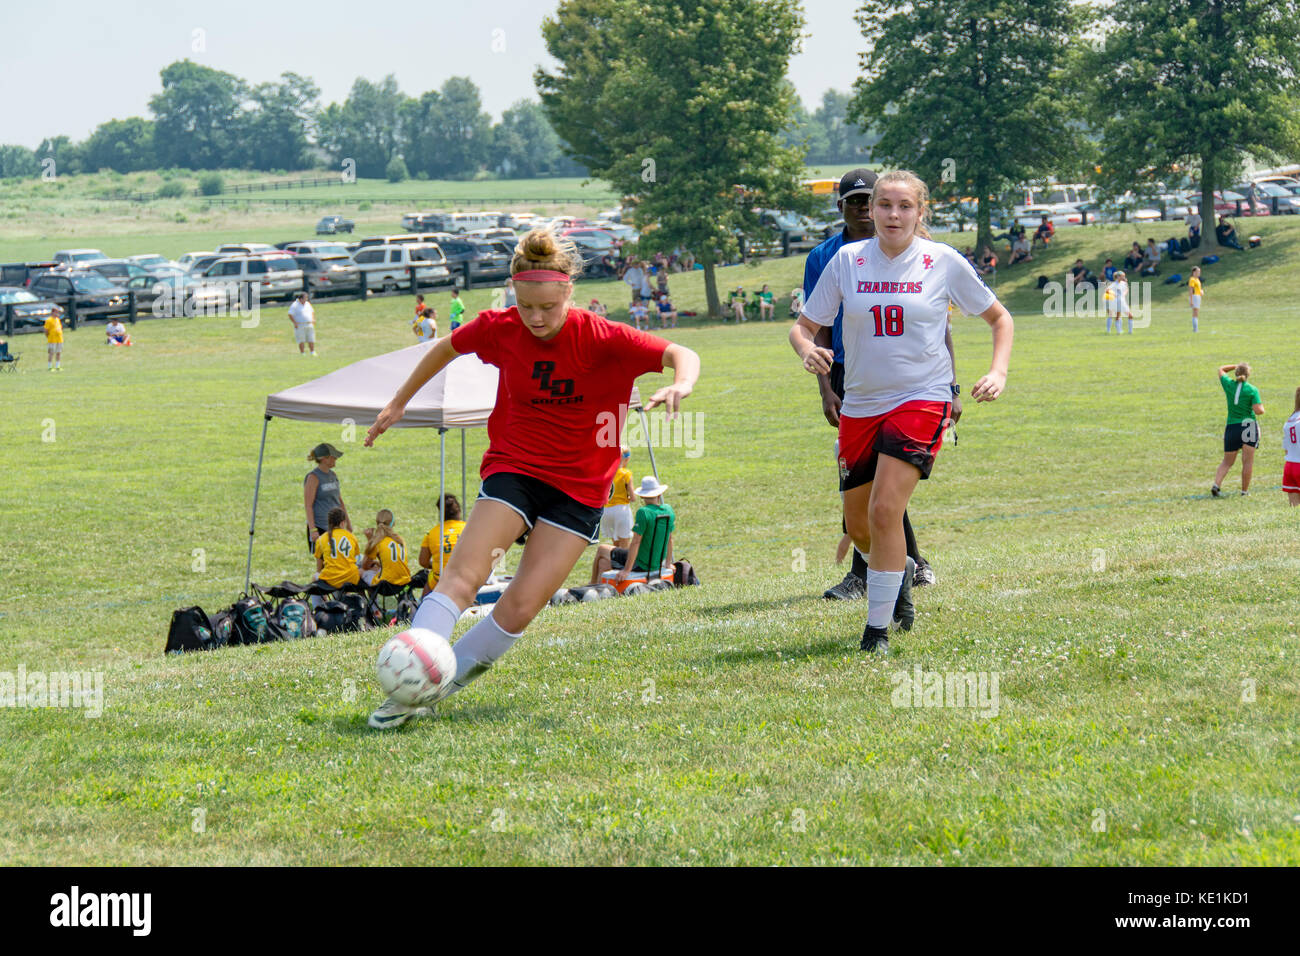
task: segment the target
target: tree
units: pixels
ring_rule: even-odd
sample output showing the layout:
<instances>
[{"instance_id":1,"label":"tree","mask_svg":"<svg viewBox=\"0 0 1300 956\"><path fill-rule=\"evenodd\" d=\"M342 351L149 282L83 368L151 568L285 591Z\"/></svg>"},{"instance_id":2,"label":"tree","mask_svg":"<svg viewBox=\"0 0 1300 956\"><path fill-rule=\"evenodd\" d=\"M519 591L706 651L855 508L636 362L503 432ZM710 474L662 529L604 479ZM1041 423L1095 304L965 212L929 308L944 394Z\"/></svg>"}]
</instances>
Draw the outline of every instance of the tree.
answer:
<instances>
[{"instance_id":1,"label":"tree","mask_svg":"<svg viewBox=\"0 0 1300 956\"><path fill-rule=\"evenodd\" d=\"M1116 192L1188 172L1199 172L1204 226L1208 234L1215 226L1213 192L1229 184L1240 174L1245 150L1264 156L1300 150L1295 98L1300 91L1295 65L1300 59L1300 13L1296 0L1119 0L1111 10L1104 46L1084 58L1084 69L1093 79L1089 106L1101 133L1102 177Z\"/></svg>"},{"instance_id":2,"label":"tree","mask_svg":"<svg viewBox=\"0 0 1300 956\"><path fill-rule=\"evenodd\" d=\"M243 103L248 93L245 81L233 75L185 60L169 65L161 71L163 91L150 99L150 108L155 117L155 149L160 165L196 169L212 169L228 166L248 165L245 151L246 115Z\"/></svg>"},{"instance_id":3,"label":"tree","mask_svg":"<svg viewBox=\"0 0 1300 956\"><path fill-rule=\"evenodd\" d=\"M492 157L498 168L506 177L529 178L556 174L565 163L559 138L538 102L521 100L503 112L501 122L493 130L493 144Z\"/></svg>"},{"instance_id":4,"label":"tree","mask_svg":"<svg viewBox=\"0 0 1300 956\"><path fill-rule=\"evenodd\" d=\"M35 153L26 147L18 145L0 145L0 178L36 176L40 173L41 167Z\"/></svg>"},{"instance_id":5,"label":"tree","mask_svg":"<svg viewBox=\"0 0 1300 956\"><path fill-rule=\"evenodd\" d=\"M36 155L38 163L43 164L48 159L54 159L54 171L56 175L76 174L85 171L82 145L75 143L66 135L45 138L37 148Z\"/></svg>"},{"instance_id":6,"label":"tree","mask_svg":"<svg viewBox=\"0 0 1300 956\"><path fill-rule=\"evenodd\" d=\"M1084 148L1080 128L1069 121L1082 111L1068 84L1067 57L1075 36L1085 27L1091 13L1067 0L937 0L929 4L904 4L894 0L866 0L856 17L871 50L861 55L862 76L855 84L848 116L860 127L880 130L873 157L914 170L938 196L974 195L978 200L978 244L990 244L991 194L1075 164Z\"/></svg>"},{"instance_id":7,"label":"tree","mask_svg":"<svg viewBox=\"0 0 1300 956\"><path fill-rule=\"evenodd\" d=\"M821 104L811 116L812 125L819 130L824 145L821 152L809 151L808 162L825 163L855 163L861 165L869 160L872 146L879 140L879 134L874 132L863 133L852 121L849 116L851 98L849 93L829 89L823 95Z\"/></svg>"},{"instance_id":8,"label":"tree","mask_svg":"<svg viewBox=\"0 0 1300 956\"><path fill-rule=\"evenodd\" d=\"M390 73L378 85L359 77L355 82L344 104L331 104L319 116L319 144L338 162L348 159L355 160L357 176L383 178L389 159L398 154L402 135L401 120L405 98L398 88L396 80Z\"/></svg>"},{"instance_id":9,"label":"tree","mask_svg":"<svg viewBox=\"0 0 1300 956\"><path fill-rule=\"evenodd\" d=\"M312 80L291 72L284 72L278 82L260 84L252 89L250 95L256 108L249 118L244 148L252 168L263 170L280 169L301 169L307 165L311 137L315 130L320 90Z\"/></svg>"},{"instance_id":10,"label":"tree","mask_svg":"<svg viewBox=\"0 0 1300 956\"><path fill-rule=\"evenodd\" d=\"M82 146L84 163L87 171L110 168L120 173L132 172L157 168L158 162L154 146L154 122L137 117L132 117L125 120L111 120L98 126Z\"/></svg>"},{"instance_id":11,"label":"tree","mask_svg":"<svg viewBox=\"0 0 1300 956\"><path fill-rule=\"evenodd\" d=\"M709 314L721 315L715 269L721 257L736 254L738 233L758 230L754 208L811 208L802 187L803 151L781 142L796 99L785 80L790 56L798 49L803 19L796 0L683 0L669 5L641 0L565 0L542 27L548 50L561 64L558 74L537 73L537 83L548 116L572 155L634 202L634 220L642 232L641 251L667 251L679 246L693 250L704 269Z\"/></svg>"},{"instance_id":12,"label":"tree","mask_svg":"<svg viewBox=\"0 0 1300 956\"><path fill-rule=\"evenodd\" d=\"M401 156L394 156L388 163L386 167L385 174L389 182L396 183L404 181L409 178L409 174L406 164Z\"/></svg>"},{"instance_id":13,"label":"tree","mask_svg":"<svg viewBox=\"0 0 1300 956\"><path fill-rule=\"evenodd\" d=\"M787 80L794 98L789 123L781 133L784 144L804 150L806 162L818 162L827 151L827 140L822 125L814 121L793 89L793 85Z\"/></svg>"}]
</instances>

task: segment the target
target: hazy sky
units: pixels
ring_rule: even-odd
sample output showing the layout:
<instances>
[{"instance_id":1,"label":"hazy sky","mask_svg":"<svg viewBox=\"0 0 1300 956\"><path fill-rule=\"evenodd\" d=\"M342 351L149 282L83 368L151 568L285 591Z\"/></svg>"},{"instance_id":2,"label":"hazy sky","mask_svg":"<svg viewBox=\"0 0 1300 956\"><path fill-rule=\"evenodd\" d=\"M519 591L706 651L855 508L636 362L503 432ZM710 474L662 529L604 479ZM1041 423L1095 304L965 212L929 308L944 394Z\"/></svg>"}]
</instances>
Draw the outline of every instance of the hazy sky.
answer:
<instances>
[{"instance_id":1,"label":"hazy sky","mask_svg":"<svg viewBox=\"0 0 1300 956\"><path fill-rule=\"evenodd\" d=\"M495 119L516 100L537 97L530 78L536 65L553 66L541 40L540 21L555 11L559 0L394 0L379 4L343 0L313 0L303 3L226 0L202 3L137 0L111 4L98 0L49 0L43 3L5 4L5 45L0 57L0 87L6 105L0 117L0 142L36 147L45 136L65 134L80 140L106 119L148 115L148 99L160 90L159 70L183 58L236 74L251 83L270 81L286 70L312 77L322 91L322 103L344 100L356 76L377 80L392 72L404 92L414 95L438 87L450 76L469 76L481 88L485 110ZM791 78L810 110L827 88L848 89L856 75L857 53L865 46L853 20L855 0L803 0L807 23L802 52L791 61Z\"/></svg>"}]
</instances>

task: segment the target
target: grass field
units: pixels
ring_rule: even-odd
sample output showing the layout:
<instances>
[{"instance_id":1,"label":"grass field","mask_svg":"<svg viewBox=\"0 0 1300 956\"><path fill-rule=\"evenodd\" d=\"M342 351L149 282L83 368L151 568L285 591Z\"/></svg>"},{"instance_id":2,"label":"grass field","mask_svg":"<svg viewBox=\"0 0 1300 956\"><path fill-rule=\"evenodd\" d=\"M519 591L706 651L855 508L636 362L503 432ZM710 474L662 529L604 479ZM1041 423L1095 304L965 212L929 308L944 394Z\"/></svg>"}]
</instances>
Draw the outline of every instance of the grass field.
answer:
<instances>
[{"instance_id":1,"label":"grass field","mask_svg":"<svg viewBox=\"0 0 1300 956\"><path fill-rule=\"evenodd\" d=\"M997 283L1018 324L1008 390L996 404L967 407L958 434L913 500L912 517L939 584L917 592L918 624L884 661L857 652L865 607L824 602L820 592L843 574L831 559L839 528L829 426L785 339L787 322L732 327L690 319L672 337L701 353L704 374L689 404L703 453L663 446L655 453L679 521L677 551L698 566L703 588L545 611L496 670L427 719L384 737L365 728L378 695L372 664L385 634L356 634L168 659L161 654L171 610L196 603L213 612L241 589L248 518L265 395L410 341L408 298L318 306L320 360L299 359L278 306L253 330L226 319L141 321L132 350L105 349L97 324L68 335L64 373L46 374L38 336L15 339L25 372L0 378L6 505L0 540L0 671L103 671L106 706L98 719L73 709L0 709L0 863L531 863L1300 864L1296 514L1280 492L1280 428L1300 379L1294 282L1300 223L1263 222L1265 247L1208 268L1200 334L1192 336L1182 287L1155 286L1152 327L1107 339L1099 319L1044 317L1035 275L1060 276L1077 254L1094 266L1141 236L1133 226L1063 230L1055 250ZM306 579L300 491L307 449L321 440L340 444L344 496L357 517L390 506L409 544L429 527L437 484L435 434L395 430L369 450L335 429L274 420L269 431L253 580ZM1208 498L1225 419L1214 366L1249 359L1267 408L1251 497ZM894 706L901 676L916 670L998 676L997 716L969 707ZM987 368L991 337L980 319L955 324L959 379L968 388ZM796 259L721 270L719 283L789 291L803 271ZM679 305L702 307L699 273L671 280ZM622 306L622 288L607 282L580 291ZM483 433L470 434L471 462L484 450ZM487 290L470 293L471 309L489 304Z\"/></svg>"}]
</instances>

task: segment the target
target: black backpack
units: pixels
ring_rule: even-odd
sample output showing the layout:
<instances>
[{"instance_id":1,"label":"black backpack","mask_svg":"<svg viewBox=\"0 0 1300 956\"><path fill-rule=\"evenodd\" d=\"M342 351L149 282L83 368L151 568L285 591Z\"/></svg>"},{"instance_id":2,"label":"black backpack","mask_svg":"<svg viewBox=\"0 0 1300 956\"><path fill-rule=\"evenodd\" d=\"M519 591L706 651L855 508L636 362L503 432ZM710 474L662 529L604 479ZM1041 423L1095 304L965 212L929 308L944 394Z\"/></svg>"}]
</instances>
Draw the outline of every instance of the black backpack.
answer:
<instances>
[{"instance_id":1,"label":"black backpack","mask_svg":"<svg viewBox=\"0 0 1300 956\"><path fill-rule=\"evenodd\" d=\"M232 635L234 644L251 645L286 639L285 635L279 624L275 622L273 609L270 604L262 595L259 589L254 585L255 597L244 594L230 609L233 620Z\"/></svg>"},{"instance_id":2,"label":"black backpack","mask_svg":"<svg viewBox=\"0 0 1300 956\"><path fill-rule=\"evenodd\" d=\"M695 586L701 584L692 565L687 561L683 559L674 562L673 585L677 587L686 586Z\"/></svg>"},{"instance_id":3,"label":"black backpack","mask_svg":"<svg viewBox=\"0 0 1300 956\"><path fill-rule=\"evenodd\" d=\"M313 616L318 631L329 633L335 633L349 629L348 624L349 613L347 606L338 600L328 600L314 609Z\"/></svg>"},{"instance_id":4,"label":"black backpack","mask_svg":"<svg viewBox=\"0 0 1300 956\"><path fill-rule=\"evenodd\" d=\"M215 633L208 615L200 607L192 606L174 611L169 629L165 653L176 654L192 651L210 650L223 645L226 642Z\"/></svg>"},{"instance_id":5,"label":"black backpack","mask_svg":"<svg viewBox=\"0 0 1300 956\"><path fill-rule=\"evenodd\" d=\"M409 590L399 598L392 619L387 623L394 624L402 624L409 623L413 618L414 614L418 608L421 599Z\"/></svg>"}]
</instances>

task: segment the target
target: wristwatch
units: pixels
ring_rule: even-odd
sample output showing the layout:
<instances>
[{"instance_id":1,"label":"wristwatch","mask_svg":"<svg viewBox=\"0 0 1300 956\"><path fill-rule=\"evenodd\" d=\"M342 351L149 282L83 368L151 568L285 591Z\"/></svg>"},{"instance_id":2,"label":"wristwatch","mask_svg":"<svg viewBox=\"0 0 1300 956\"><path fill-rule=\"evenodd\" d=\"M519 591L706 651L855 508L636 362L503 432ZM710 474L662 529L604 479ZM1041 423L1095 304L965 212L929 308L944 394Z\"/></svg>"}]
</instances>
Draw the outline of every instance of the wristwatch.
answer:
<instances>
[{"instance_id":1,"label":"wristwatch","mask_svg":"<svg viewBox=\"0 0 1300 956\"><path fill-rule=\"evenodd\" d=\"M954 384L950 386L953 397L960 395L961 389L959 384Z\"/></svg>"}]
</instances>

